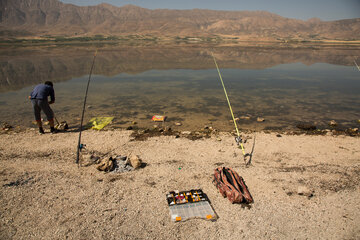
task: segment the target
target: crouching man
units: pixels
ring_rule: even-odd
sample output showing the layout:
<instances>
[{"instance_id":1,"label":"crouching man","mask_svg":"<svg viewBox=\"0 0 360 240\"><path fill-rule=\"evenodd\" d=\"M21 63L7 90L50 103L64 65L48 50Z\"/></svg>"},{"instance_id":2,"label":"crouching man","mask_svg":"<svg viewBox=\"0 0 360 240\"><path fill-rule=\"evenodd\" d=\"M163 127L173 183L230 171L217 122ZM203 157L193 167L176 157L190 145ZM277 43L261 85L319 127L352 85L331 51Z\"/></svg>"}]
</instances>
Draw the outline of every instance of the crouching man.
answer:
<instances>
[{"instance_id":1,"label":"crouching man","mask_svg":"<svg viewBox=\"0 0 360 240\"><path fill-rule=\"evenodd\" d=\"M51 129L51 133L56 133L56 130L54 126L54 114L49 104L53 104L55 101L55 94L54 90L52 81L47 81L43 84L40 84L36 86L35 87L31 93L29 97L31 101L33 107L36 123L37 121L37 125L39 128L39 132L40 134L44 134L44 130L42 126L41 115L41 110L45 113ZM50 96L50 103L48 100L48 96Z\"/></svg>"}]
</instances>

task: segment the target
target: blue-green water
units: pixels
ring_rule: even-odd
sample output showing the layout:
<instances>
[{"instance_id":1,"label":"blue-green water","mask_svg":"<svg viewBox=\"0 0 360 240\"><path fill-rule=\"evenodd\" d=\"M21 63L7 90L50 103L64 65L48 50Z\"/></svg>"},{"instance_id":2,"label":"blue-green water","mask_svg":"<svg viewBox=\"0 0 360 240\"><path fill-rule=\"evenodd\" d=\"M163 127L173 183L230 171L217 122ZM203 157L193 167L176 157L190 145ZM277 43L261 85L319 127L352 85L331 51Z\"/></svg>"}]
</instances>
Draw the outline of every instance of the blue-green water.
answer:
<instances>
[{"instance_id":1,"label":"blue-green water","mask_svg":"<svg viewBox=\"0 0 360 240\"><path fill-rule=\"evenodd\" d=\"M278 50L266 51L253 49L244 56L231 55L231 60L226 60L228 48L215 50L217 61L231 102L235 117L247 116L251 118L238 121L241 129L294 129L298 122L310 122L321 128L327 128L329 120L336 120L342 128L359 126L360 112L360 72L351 61L359 51L351 51L335 52L339 59L339 63L319 59L319 52L307 51L299 53L299 62L294 55L286 64L285 53L277 53ZM154 125L150 118L154 115L164 115L168 117L166 124L180 130L189 130L200 129L207 125L223 131L234 129L230 113L219 77L211 56L208 52L198 52L189 54L188 49L181 51L169 49L166 56L151 57L151 52L147 55L142 55L140 49L135 49L138 56L132 56L128 49L133 64L128 63L119 50L101 52L95 64L95 73L92 77L90 85L85 116L85 121L95 116L115 116L112 127L126 127L136 120L138 127L150 127ZM56 93L56 103L52 105L58 120L66 120L72 126L79 125L85 90L92 59L91 51L83 51L76 61L83 62L77 66L74 59L70 67L56 48L56 56L51 55L52 49L46 51L45 57L41 55L39 63L17 55L0 58L2 69L2 90L0 94L0 122L7 122L13 125L30 127L33 119L31 105L27 97L37 82L36 75L41 83L45 80L53 80ZM23 79L13 84L14 76L20 75ZM260 123L255 120L260 116L266 120ZM175 122L181 122L183 126L175 126ZM115 54L109 61L108 54ZM122 59L115 56L118 51ZM236 48L232 48L232 53L237 52ZM18 70L25 72L17 75ZM27 71L30 79L27 83Z\"/></svg>"}]
</instances>

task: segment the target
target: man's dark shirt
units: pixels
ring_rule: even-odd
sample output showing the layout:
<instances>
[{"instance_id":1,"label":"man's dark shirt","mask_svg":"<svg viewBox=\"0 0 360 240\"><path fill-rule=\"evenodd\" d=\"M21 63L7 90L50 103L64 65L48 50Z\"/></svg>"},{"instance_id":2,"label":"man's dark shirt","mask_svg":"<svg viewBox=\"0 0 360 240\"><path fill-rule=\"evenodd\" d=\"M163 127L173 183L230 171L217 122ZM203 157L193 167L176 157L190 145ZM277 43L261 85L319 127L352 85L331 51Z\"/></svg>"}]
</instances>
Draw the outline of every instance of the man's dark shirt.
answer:
<instances>
[{"instance_id":1,"label":"man's dark shirt","mask_svg":"<svg viewBox=\"0 0 360 240\"><path fill-rule=\"evenodd\" d=\"M47 97L50 96L51 101L54 102L55 100L55 95L53 87L48 85L42 84L38 84L40 85L35 86L34 90L30 93L31 99L36 99L47 100Z\"/></svg>"}]
</instances>

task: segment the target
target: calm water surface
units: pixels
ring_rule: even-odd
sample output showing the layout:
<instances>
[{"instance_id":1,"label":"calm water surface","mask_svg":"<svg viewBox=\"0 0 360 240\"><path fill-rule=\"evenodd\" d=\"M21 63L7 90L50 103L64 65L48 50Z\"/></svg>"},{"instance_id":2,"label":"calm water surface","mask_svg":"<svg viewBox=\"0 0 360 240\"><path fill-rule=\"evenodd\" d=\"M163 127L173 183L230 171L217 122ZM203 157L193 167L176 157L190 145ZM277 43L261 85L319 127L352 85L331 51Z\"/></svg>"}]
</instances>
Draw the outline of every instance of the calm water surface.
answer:
<instances>
[{"instance_id":1,"label":"calm water surface","mask_svg":"<svg viewBox=\"0 0 360 240\"><path fill-rule=\"evenodd\" d=\"M360 112L360 72L352 61L359 59L360 53L359 49L285 49L217 47L214 51L236 117L249 116L250 120L239 120L240 129L294 129L298 122L307 122L316 124L319 128L327 128L329 120L336 120L342 128L359 126ZM234 128L222 86L209 50L198 47L170 47L158 48L135 47L131 48L100 49L90 85L85 116L86 121L95 116L115 116L112 127L127 127L135 120L139 127L150 127L154 125L150 118L155 114L167 115L168 119L166 124L180 130L191 130L200 129L207 125L223 131L228 131ZM32 127L33 118L31 105L27 98L33 87L38 83L50 80L55 83L56 101L53 108L59 121L66 120L72 126L78 126L93 53L91 48L41 48L37 49L3 49L0 59L0 109L1 113L0 122L7 122L14 126ZM265 122L260 123L256 121L257 117L265 118ZM174 122L182 122L182 127L174 126Z\"/></svg>"}]
</instances>

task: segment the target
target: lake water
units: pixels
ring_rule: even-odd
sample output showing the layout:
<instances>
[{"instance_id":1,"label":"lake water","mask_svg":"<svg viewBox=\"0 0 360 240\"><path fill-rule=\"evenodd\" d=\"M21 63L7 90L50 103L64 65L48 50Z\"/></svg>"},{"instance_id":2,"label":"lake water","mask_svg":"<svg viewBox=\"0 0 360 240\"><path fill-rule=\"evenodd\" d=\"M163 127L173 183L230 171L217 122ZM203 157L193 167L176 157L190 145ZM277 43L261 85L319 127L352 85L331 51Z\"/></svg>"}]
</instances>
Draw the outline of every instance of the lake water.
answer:
<instances>
[{"instance_id":1,"label":"lake water","mask_svg":"<svg viewBox=\"0 0 360 240\"><path fill-rule=\"evenodd\" d=\"M192 130L201 129L206 125L226 132L234 129L226 99L210 50L214 52L231 102L235 117L247 116L251 118L238 121L239 129L295 129L296 124L300 122L312 123L321 128L328 128L328 121L333 120L338 122L340 128L358 127L360 116L360 72L355 65L354 60L360 64L360 48L356 47L340 48L327 47L315 48L263 47L227 47L176 46L104 46L99 48L90 85L84 121L96 116L115 116L111 126L125 128L135 121L139 127L150 127L154 125L150 118L154 115L166 115L168 118L165 124L179 130ZM95 48L91 46L50 46L26 48L0 48L0 122L7 122L14 126L32 127L33 116L31 105L27 97L35 85L48 80L53 81L56 94L56 103L52 106L59 121L65 120L73 127L79 126L85 90ZM260 123L255 120L260 116L266 120ZM181 122L183 126L174 126L175 122Z\"/></svg>"}]
</instances>

